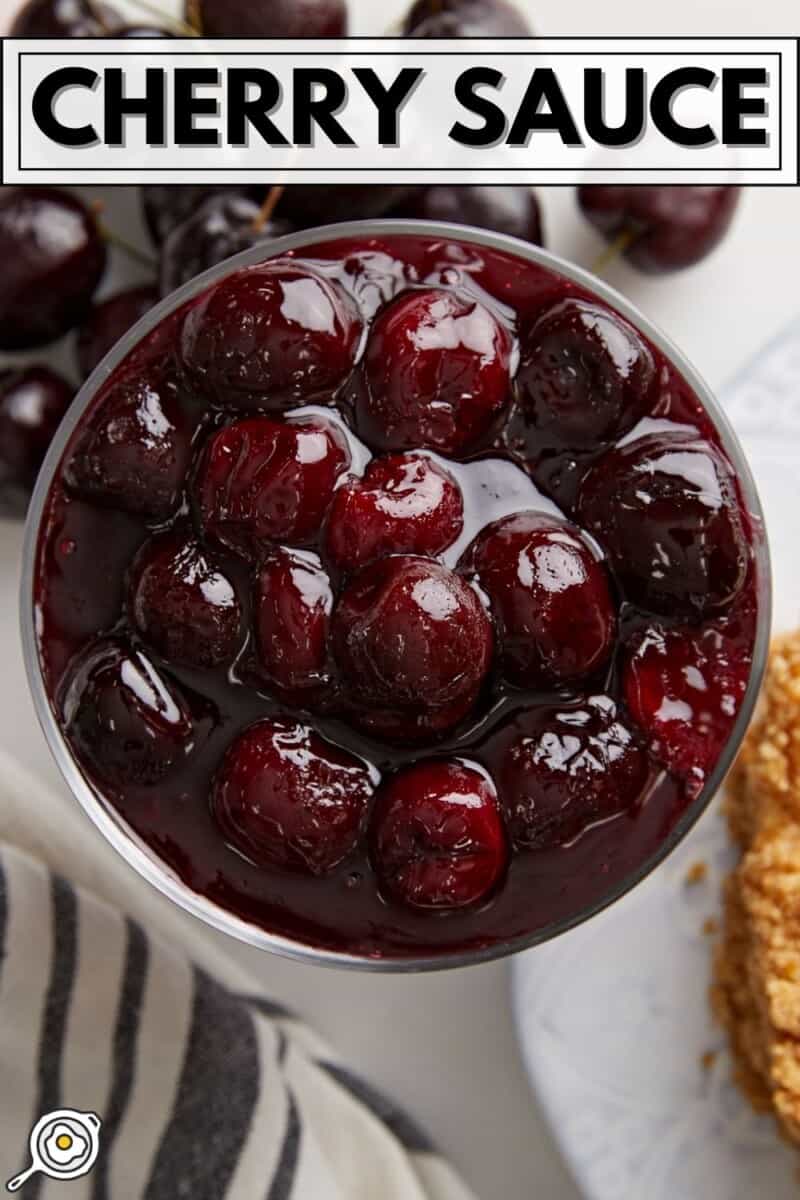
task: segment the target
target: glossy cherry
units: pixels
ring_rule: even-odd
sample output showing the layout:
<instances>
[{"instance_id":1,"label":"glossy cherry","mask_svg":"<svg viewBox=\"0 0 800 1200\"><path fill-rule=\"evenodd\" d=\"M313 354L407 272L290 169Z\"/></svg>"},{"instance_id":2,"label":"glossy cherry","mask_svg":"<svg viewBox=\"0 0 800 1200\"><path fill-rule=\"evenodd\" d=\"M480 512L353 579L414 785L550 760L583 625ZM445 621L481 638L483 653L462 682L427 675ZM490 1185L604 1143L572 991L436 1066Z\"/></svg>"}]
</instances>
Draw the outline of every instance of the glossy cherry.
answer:
<instances>
[{"instance_id":1,"label":"glossy cherry","mask_svg":"<svg viewBox=\"0 0 800 1200\"><path fill-rule=\"evenodd\" d=\"M106 248L92 214L76 196L52 187L5 188L0 193L0 260L4 264L0 280L0 350L18 350L43 345L58 338L84 319L105 268Z\"/></svg>"},{"instance_id":2,"label":"glossy cherry","mask_svg":"<svg viewBox=\"0 0 800 1200\"><path fill-rule=\"evenodd\" d=\"M327 645L333 597L330 581L317 556L311 553L278 547L267 553L258 570L254 598L253 617L259 662L266 678L286 698L302 704L328 685L330 677Z\"/></svg>"},{"instance_id":3,"label":"glossy cherry","mask_svg":"<svg viewBox=\"0 0 800 1200\"><path fill-rule=\"evenodd\" d=\"M419 38L520 37L531 37L531 29L517 8L505 0L416 0L408 14L404 26L404 34Z\"/></svg>"},{"instance_id":4,"label":"glossy cherry","mask_svg":"<svg viewBox=\"0 0 800 1200\"><path fill-rule=\"evenodd\" d=\"M205 669L231 663L239 646L242 617L237 594L229 578L213 563L195 540L179 530L158 535L148 541L139 552L131 567L128 592L128 612L132 625L147 644L169 663Z\"/></svg>"},{"instance_id":5,"label":"glossy cherry","mask_svg":"<svg viewBox=\"0 0 800 1200\"><path fill-rule=\"evenodd\" d=\"M355 391L356 432L371 446L379 451L427 448L454 455L466 454L485 442L510 399L511 335L490 311L474 298L451 290L429 288L406 291L384 309L374 321L367 344L361 377Z\"/></svg>"},{"instance_id":6,"label":"glossy cherry","mask_svg":"<svg viewBox=\"0 0 800 1200\"><path fill-rule=\"evenodd\" d=\"M174 513L182 493L198 418L186 405L171 358L167 356L136 367L115 379L92 418L82 429L66 469L66 477L71 490L92 501L154 520L164 520Z\"/></svg>"},{"instance_id":7,"label":"glossy cherry","mask_svg":"<svg viewBox=\"0 0 800 1200\"><path fill-rule=\"evenodd\" d=\"M270 543L287 542L302 543L317 536L337 482L350 465L350 453L341 429L332 421L321 416L296 418L282 423L266 417L249 418L223 427L210 437L203 452L194 483L194 497L202 528L210 540L250 557L257 557Z\"/></svg>"},{"instance_id":8,"label":"glossy cherry","mask_svg":"<svg viewBox=\"0 0 800 1200\"><path fill-rule=\"evenodd\" d=\"M0 370L0 509L12 515L24 513L37 476L52 439L75 394L73 386L59 374L44 365Z\"/></svg>"},{"instance_id":9,"label":"glossy cherry","mask_svg":"<svg viewBox=\"0 0 800 1200\"><path fill-rule=\"evenodd\" d=\"M448 548L459 536L463 527L463 499L460 488L450 473L426 455L409 453L373 459L363 477L346 483L337 490L327 522L324 545L326 559L340 572L351 572L373 559L389 554L423 554L434 556Z\"/></svg>"},{"instance_id":10,"label":"glossy cherry","mask_svg":"<svg viewBox=\"0 0 800 1200\"><path fill-rule=\"evenodd\" d=\"M83 378L88 377L97 365L131 327L152 308L158 298L158 290L150 285L141 285L120 291L100 302L93 305L87 318L79 330L76 347L77 362Z\"/></svg>"},{"instance_id":11,"label":"glossy cherry","mask_svg":"<svg viewBox=\"0 0 800 1200\"><path fill-rule=\"evenodd\" d=\"M104 3L90 3L86 0L28 0L17 13L10 30L11 37L71 38L119 36L118 30L122 24L121 16Z\"/></svg>"},{"instance_id":12,"label":"glossy cherry","mask_svg":"<svg viewBox=\"0 0 800 1200\"><path fill-rule=\"evenodd\" d=\"M627 649L623 681L625 700L633 718L646 735L652 752L674 773L685 780L690 795L698 795L717 761L731 731L745 693L750 672L750 655L743 652L734 626L724 618L700 628L689 626L664 627L656 623L635 635Z\"/></svg>"},{"instance_id":13,"label":"glossy cherry","mask_svg":"<svg viewBox=\"0 0 800 1200\"><path fill-rule=\"evenodd\" d=\"M258 244L267 242L291 231L292 227L288 222L277 219L261 224L259 205L246 196L235 193L221 192L207 198L200 207L169 232L163 244L160 258L159 281L161 294L165 295L234 254Z\"/></svg>"},{"instance_id":14,"label":"glossy cherry","mask_svg":"<svg viewBox=\"0 0 800 1200\"><path fill-rule=\"evenodd\" d=\"M744 584L749 559L748 544L732 471L722 454L707 441L678 433L652 433L606 453L587 474L579 490L578 509L582 524L598 538L633 601L654 612L697 618L728 605Z\"/></svg>"},{"instance_id":15,"label":"glossy cherry","mask_svg":"<svg viewBox=\"0 0 800 1200\"><path fill-rule=\"evenodd\" d=\"M740 198L740 187L725 185L703 186L660 186L586 185L578 189L579 204L590 222L611 242L627 234L630 239L622 252L636 266L645 272L657 274L679 270L697 263L709 254L723 238L731 223Z\"/></svg>"},{"instance_id":16,"label":"glossy cherry","mask_svg":"<svg viewBox=\"0 0 800 1200\"><path fill-rule=\"evenodd\" d=\"M354 719L364 730L389 740L423 738L453 727L472 710L490 666L492 654L492 625L476 593L461 577L433 560L408 556L391 556L364 567L341 593L332 621L332 647L355 709Z\"/></svg>"},{"instance_id":17,"label":"glossy cherry","mask_svg":"<svg viewBox=\"0 0 800 1200\"><path fill-rule=\"evenodd\" d=\"M195 11L199 16L200 31L206 37L271 38L341 38L347 35L347 9L345 0L273 0L267 5L254 4L249 0L195 0L187 4L186 16L191 24Z\"/></svg>"},{"instance_id":18,"label":"glossy cherry","mask_svg":"<svg viewBox=\"0 0 800 1200\"><path fill-rule=\"evenodd\" d=\"M648 758L634 731L629 727L610 696L598 694L557 705L530 710L517 718L517 735L510 740L496 781L513 841L520 849L536 849L569 843L579 836L587 826L634 808L642 796L649 777Z\"/></svg>"},{"instance_id":19,"label":"glossy cherry","mask_svg":"<svg viewBox=\"0 0 800 1200\"><path fill-rule=\"evenodd\" d=\"M154 241L159 247L173 230L195 214L209 197L220 194L231 196L250 195L250 189L231 185L197 184L165 185L149 184L140 186L142 210L145 222Z\"/></svg>"},{"instance_id":20,"label":"glossy cherry","mask_svg":"<svg viewBox=\"0 0 800 1200\"><path fill-rule=\"evenodd\" d=\"M425 760L394 775L378 792L370 825L371 858L383 891L389 897L414 908L441 910L465 908L488 898L504 876L508 859L508 846L495 788L488 775L477 767L461 761Z\"/></svg>"},{"instance_id":21,"label":"glossy cherry","mask_svg":"<svg viewBox=\"0 0 800 1200\"><path fill-rule=\"evenodd\" d=\"M520 238L538 245L544 245L541 212L535 193L527 187L488 185L456 185L438 184L420 191L393 209L391 216L454 223L486 229Z\"/></svg>"},{"instance_id":22,"label":"glossy cherry","mask_svg":"<svg viewBox=\"0 0 800 1200\"><path fill-rule=\"evenodd\" d=\"M509 444L526 457L535 458L542 450L599 449L631 429L657 403L657 373L651 352L634 328L606 307L569 297L546 309L523 337L520 366L516 379L518 402L508 433Z\"/></svg>"},{"instance_id":23,"label":"glossy cherry","mask_svg":"<svg viewBox=\"0 0 800 1200\"><path fill-rule=\"evenodd\" d=\"M190 754L195 744L195 726L189 705L174 686L162 676L144 653L114 639L97 642L75 665L64 701L63 712L67 735L76 753L94 777L113 787L151 787L158 783Z\"/></svg>"},{"instance_id":24,"label":"glossy cherry","mask_svg":"<svg viewBox=\"0 0 800 1200\"><path fill-rule=\"evenodd\" d=\"M465 556L464 569L475 572L481 590L489 597L505 677L518 686L533 689L570 684L593 673L609 661L616 635L616 614L607 569L576 528L562 520L537 512L522 512L496 522L485 530Z\"/></svg>"},{"instance_id":25,"label":"glossy cherry","mask_svg":"<svg viewBox=\"0 0 800 1200\"><path fill-rule=\"evenodd\" d=\"M214 816L227 841L256 866L290 868L317 876L327 874L352 853L360 839L375 781L367 765L303 725L266 719L244 731L234 740L222 762L214 782L211 801Z\"/></svg>"},{"instance_id":26,"label":"glossy cherry","mask_svg":"<svg viewBox=\"0 0 800 1200\"><path fill-rule=\"evenodd\" d=\"M182 329L180 351L186 375L203 394L221 407L277 410L298 404L330 399L352 369L361 336L361 322L353 303L339 285L310 268L281 260L237 272L215 287L187 313Z\"/></svg>"}]
</instances>

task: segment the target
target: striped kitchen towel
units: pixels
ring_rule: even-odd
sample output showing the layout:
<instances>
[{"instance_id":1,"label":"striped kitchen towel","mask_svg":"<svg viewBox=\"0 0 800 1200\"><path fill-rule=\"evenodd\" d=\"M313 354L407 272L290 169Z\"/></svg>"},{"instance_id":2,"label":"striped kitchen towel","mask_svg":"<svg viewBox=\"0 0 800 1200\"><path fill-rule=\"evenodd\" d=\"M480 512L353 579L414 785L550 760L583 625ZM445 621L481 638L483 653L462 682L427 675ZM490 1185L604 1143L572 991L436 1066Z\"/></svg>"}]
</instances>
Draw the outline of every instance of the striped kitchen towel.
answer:
<instances>
[{"instance_id":1,"label":"striped kitchen towel","mask_svg":"<svg viewBox=\"0 0 800 1200\"><path fill-rule=\"evenodd\" d=\"M0 1184L29 1169L40 1149L49 1169L34 1172L16 1193L26 1200L385 1200L470 1200L471 1195L413 1121L351 1071L291 1012L248 990L245 974L233 963L215 973L195 963L171 941L55 871L30 852L0 843ZM49 812L53 797L37 807L30 780L0 754L0 834L36 850L37 839L49 844L56 863L68 855L75 832L83 841L82 863L94 854L97 837L87 824L65 835L76 817L61 797L59 819L32 836L23 819ZM30 1134L38 1119L67 1110L99 1122L96 1159L87 1174L68 1179L84 1136L69 1118L55 1116L35 1146Z\"/></svg>"}]
</instances>

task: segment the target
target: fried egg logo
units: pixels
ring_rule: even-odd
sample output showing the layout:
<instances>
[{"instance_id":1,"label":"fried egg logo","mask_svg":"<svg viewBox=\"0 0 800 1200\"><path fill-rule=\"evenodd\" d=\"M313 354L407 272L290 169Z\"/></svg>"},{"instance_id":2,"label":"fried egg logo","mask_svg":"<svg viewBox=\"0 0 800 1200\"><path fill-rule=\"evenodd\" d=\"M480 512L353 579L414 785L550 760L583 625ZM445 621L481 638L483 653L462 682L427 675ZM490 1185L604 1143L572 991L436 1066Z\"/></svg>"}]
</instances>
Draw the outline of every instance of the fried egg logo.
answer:
<instances>
[{"instance_id":1,"label":"fried egg logo","mask_svg":"<svg viewBox=\"0 0 800 1200\"><path fill-rule=\"evenodd\" d=\"M31 1133L29 1141L31 1164L25 1171L8 1181L6 1187L8 1192L18 1191L30 1177L39 1171L51 1179L62 1180L76 1179L88 1173L96 1161L99 1151L100 1118L95 1113L64 1109L51 1112L40 1118Z\"/></svg>"}]
</instances>

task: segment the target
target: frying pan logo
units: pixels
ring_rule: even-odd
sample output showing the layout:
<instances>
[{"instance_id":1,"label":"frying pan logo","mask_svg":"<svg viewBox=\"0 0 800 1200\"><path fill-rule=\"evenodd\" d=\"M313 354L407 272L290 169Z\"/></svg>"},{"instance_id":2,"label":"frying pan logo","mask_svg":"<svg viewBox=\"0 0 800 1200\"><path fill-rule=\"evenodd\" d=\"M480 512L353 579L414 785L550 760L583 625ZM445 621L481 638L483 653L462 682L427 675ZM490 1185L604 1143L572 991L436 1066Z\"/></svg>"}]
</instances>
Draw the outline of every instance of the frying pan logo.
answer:
<instances>
[{"instance_id":1,"label":"frying pan logo","mask_svg":"<svg viewBox=\"0 0 800 1200\"><path fill-rule=\"evenodd\" d=\"M88 1173L96 1161L99 1151L100 1118L95 1113L61 1109L46 1114L39 1119L30 1134L29 1147L31 1163L27 1169L7 1182L6 1187L8 1192L17 1192L30 1177L39 1172L54 1180L68 1180L78 1178Z\"/></svg>"}]
</instances>

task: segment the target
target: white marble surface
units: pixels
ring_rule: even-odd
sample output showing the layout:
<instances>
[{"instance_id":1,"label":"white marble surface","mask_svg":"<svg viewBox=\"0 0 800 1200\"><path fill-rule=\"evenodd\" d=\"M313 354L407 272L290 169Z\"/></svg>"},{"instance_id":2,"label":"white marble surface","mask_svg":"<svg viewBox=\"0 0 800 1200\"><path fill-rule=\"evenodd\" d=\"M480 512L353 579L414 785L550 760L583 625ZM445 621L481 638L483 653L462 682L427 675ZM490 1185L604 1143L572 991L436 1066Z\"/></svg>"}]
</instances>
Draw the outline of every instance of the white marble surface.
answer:
<instances>
[{"instance_id":1,"label":"white marble surface","mask_svg":"<svg viewBox=\"0 0 800 1200\"><path fill-rule=\"evenodd\" d=\"M579 1194L560 1161L529 1088L518 1056L511 1021L507 965L501 964L432 976L379 978L315 970L235 948L269 990L307 1015L352 1062L407 1105L431 1130L484 1200L577 1200ZM610 281L635 299L683 348L714 386L719 385L800 309L798 294L800 191L763 188L749 192L726 244L708 262L676 278L647 281L621 265L609 274ZM638 0L614 0L602 6L584 0L557 6L518 0L542 34L728 34L787 33L796 28L796 0L672 0L671 5L642 7ZM35 721L22 668L17 632L17 587L21 528L0 522L0 656L4 685L0 691L0 744L55 785L62 788ZM598 252L598 242L576 213L571 189L551 189L543 193L550 247L587 265ZM403 0L351 0L356 33L380 33L404 10ZM15 0L0 0L0 26L16 6ZM87 824L86 837L96 836Z\"/></svg>"}]
</instances>

